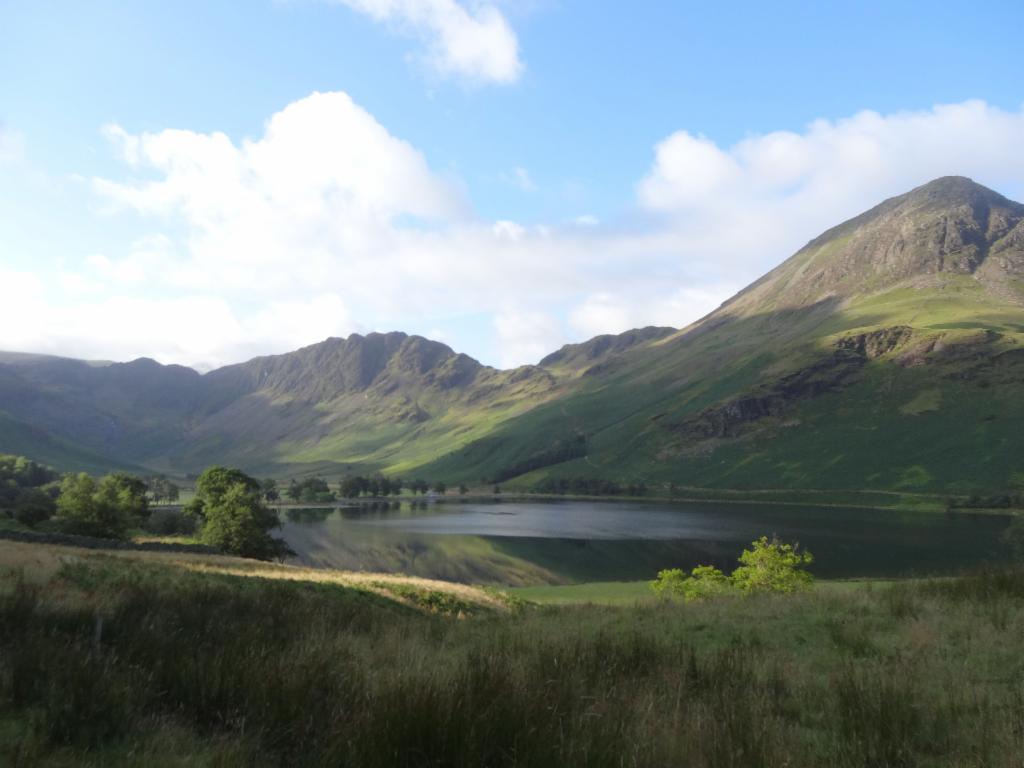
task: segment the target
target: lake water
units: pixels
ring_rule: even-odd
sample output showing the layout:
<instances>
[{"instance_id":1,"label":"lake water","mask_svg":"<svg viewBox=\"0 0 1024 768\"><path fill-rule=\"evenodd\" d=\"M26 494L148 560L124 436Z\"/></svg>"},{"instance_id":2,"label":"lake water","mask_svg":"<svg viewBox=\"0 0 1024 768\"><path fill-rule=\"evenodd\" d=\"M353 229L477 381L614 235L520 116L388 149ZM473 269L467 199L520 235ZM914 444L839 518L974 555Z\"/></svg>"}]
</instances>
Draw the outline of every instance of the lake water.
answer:
<instances>
[{"instance_id":1,"label":"lake water","mask_svg":"<svg viewBox=\"0 0 1024 768\"><path fill-rule=\"evenodd\" d=\"M311 566L382 572L399 572L463 582L515 585L652 578L661 568L713 564L729 572L743 548L760 536L773 534L810 550L817 559L812 569L820 577L902 576L947 573L1007 558L998 538L1009 522L1007 517L961 513L935 514L849 509L702 503L535 501L466 502L450 501L434 504L410 502L331 508L284 509L281 534L297 554L293 562Z\"/></svg>"}]
</instances>

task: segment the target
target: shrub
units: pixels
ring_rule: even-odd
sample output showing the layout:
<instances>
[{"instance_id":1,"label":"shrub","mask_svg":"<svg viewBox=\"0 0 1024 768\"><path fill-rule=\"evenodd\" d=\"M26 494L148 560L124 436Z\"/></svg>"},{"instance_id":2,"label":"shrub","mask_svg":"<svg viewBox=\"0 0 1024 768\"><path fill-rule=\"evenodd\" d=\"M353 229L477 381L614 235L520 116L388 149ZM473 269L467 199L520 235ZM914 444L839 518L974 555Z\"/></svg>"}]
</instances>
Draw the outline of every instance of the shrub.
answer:
<instances>
[{"instance_id":1,"label":"shrub","mask_svg":"<svg viewBox=\"0 0 1024 768\"><path fill-rule=\"evenodd\" d=\"M47 492L34 488L19 491L13 506L13 516L15 520L29 527L33 527L39 523L51 518L56 511L56 505L53 498Z\"/></svg>"},{"instance_id":2,"label":"shrub","mask_svg":"<svg viewBox=\"0 0 1024 768\"><path fill-rule=\"evenodd\" d=\"M661 570L656 580L650 583L651 589L661 597L679 597L688 602L702 600L730 593L735 589L743 593L766 592L789 593L810 588L814 578L802 568L814 561L810 552L798 552L796 546L782 543L774 538L770 542L766 536L752 543L752 549L744 551L739 558L740 565L729 578L713 566L703 565L695 567L689 576L681 568Z\"/></svg>"},{"instance_id":3,"label":"shrub","mask_svg":"<svg viewBox=\"0 0 1024 768\"><path fill-rule=\"evenodd\" d=\"M734 571L731 578L734 586L745 593L766 592L790 593L809 589L813 582L813 576L802 569L814 561L810 551L799 552L797 546L782 543L776 538L762 537L752 544L752 549L744 551L739 557L740 567Z\"/></svg>"},{"instance_id":4,"label":"shrub","mask_svg":"<svg viewBox=\"0 0 1024 768\"><path fill-rule=\"evenodd\" d=\"M669 569L659 572L657 580L651 582L651 588L658 595L664 597L680 597L687 602L698 601L726 594L731 590L730 580L716 567L703 565L695 567L688 577L682 569Z\"/></svg>"}]
</instances>

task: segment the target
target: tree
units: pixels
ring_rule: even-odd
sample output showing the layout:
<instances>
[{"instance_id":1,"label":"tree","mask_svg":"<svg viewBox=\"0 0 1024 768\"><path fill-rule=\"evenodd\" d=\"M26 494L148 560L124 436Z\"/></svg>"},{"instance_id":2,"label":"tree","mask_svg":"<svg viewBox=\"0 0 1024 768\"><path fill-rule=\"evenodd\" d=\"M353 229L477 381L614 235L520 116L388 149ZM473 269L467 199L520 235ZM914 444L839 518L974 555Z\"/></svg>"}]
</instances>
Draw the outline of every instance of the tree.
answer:
<instances>
[{"instance_id":1,"label":"tree","mask_svg":"<svg viewBox=\"0 0 1024 768\"><path fill-rule=\"evenodd\" d=\"M20 491L13 505L13 515L14 519L26 526L31 527L52 517L56 511L56 505L52 496L39 488L27 488Z\"/></svg>"},{"instance_id":2,"label":"tree","mask_svg":"<svg viewBox=\"0 0 1024 768\"><path fill-rule=\"evenodd\" d=\"M212 466L202 473L196 482L196 498L185 507L187 512L201 519L199 535L200 541L230 553L264 560L281 559L290 553L286 543L271 536L270 531L280 525L277 515L263 504L261 483L238 470Z\"/></svg>"},{"instance_id":3,"label":"tree","mask_svg":"<svg viewBox=\"0 0 1024 768\"><path fill-rule=\"evenodd\" d=\"M144 521L149 516L148 485L140 478L121 472L108 474L100 480L98 487L98 494L110 503L121 508L125 514L137 521Z\"/></svg>"},{"instance_id":4,"label":"tree","mask_svg":"<svg viewBox=\"0 0 1024 768\"><path fill-rule=\"evenodd\" d=\"M458 490L460 495L464 495L469 492L468 491L468 487L464 484L460 484Z\"/></svg>"},{"instance_id":5,"label":"tree","mask_svg":"<svg viewBox=\"0 0 1024 768\"><path fill-rule=\"evenodd\" d=\"M60 495L57 500L57 510L71 532L97 536L118 538L123 537L130 528L140 523L149 514L145 483L121 472L104 477L98 482L87 474L81 473L77 475L69 475L62 481Z\"/></svg>"},{"instance_id":6,"label":"tree","mask_svg":"<svg viewBox=\"0 0 1024 768\"><path fill-rule=\"evenodd\" d=\"M302 493L302 488L299 482L293 478L290 481L286 494L289 499L294 502L298 502L300 500Z\"/></svg>"},{"instance_id":7,"label":"tree","mask_svg":"<svg viewBox=\"0 0 1024 768\"><path fill-rule=\"evenodd\" d=\"M167 501L173 502L178 500L179 496L179 490L178 486L168 480L167 476L161 475L157 475L147 478L145 481L152 499L156 503Z\"/></svg>"},{"instance_id":8,"label":"tree","mask_svg":"<svg viewBox=\"0 0 1024 768\"><path fill-rule=\"evenodd\" d=\"M299 500L306 503L325 503L334 501L335 497L326 481L321 478L313 477L300 481L297 485L299 493Z\"/></svg>"},{"instance_id":9,"label":"tree","mask_svg":"<svg viewBox=\"0 0 1024 768\"><path fill-rule=\"evenodd\" d=\"M445 494L447 490L447 487L445 483L438 481L433 485L433 491L439 494Z\"/></svg>"},{"instance_id":10,"label":"tree","mask_svg":"<svg viewBox=\"0 0 1024 768\"><path fill-rule=\"evenodd\" d=\"M53 487L60 476L53 470L21 456L5 455L0 455L0 511L6 511L10 514L14 514L17 503L26 489L41 489L45 486Z\"/></svg>"},{"instance_id":11,"label":"tree","mask_svg":"<svg viewBox=\"0 0 1024 768\"><path fill-rule=\"evenodd\" d=\"M355 477L349 477L342 480L340 487L341 496L345 498L357 498L361 492L361 485L360 480L363 478Z\"/></svg>"},{"instance_id":12,"label":"tree","mask_svg":"<svg viewBox=\"0 0 1024 768\"><path fill-rule=\"evenodd\" d=\"M267 502L274 502L279 500L280 496L277 485L277 481L272 478L266 478L260 484L263 497Z\"/></svg>"},{"instance_id":13,"label":"tree","mask_svg":"<svg viewBox=\"0 0 1024 768\"><path fill-rule=\"evenodd\" d=\"M813 557L809 551L799 552L797 546L785 544L774 537L770 540L765 536L752 543L752 549L746 550L739 557L740 567L734 571L731 578L734 586L744 593L772 592L789 593L810 589L814 577L803 568L813 562Z\"/></svg>"},{"instance_id":14,"label":"tree","mask_svg":"<svg viewBox=\"0 0 1024 768\"><path fill-rule=\"evenodd\" d=\"M500 495L501 493L501 489L499 485L494 485L493 492L494 495Z\"/></svg>"}]
</instances>

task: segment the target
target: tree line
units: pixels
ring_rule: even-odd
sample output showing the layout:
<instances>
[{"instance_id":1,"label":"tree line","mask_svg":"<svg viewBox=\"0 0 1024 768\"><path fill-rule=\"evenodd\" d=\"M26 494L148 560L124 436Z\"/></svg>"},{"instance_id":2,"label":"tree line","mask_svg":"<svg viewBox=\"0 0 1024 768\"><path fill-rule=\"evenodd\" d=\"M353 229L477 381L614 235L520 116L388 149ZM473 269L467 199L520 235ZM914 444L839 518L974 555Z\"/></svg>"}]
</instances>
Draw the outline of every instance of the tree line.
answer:
<instances>
[{"instance_id":1,"label":"tree line","mask_svg":"<svg viewBox=\"0 0 1024 768\"><path fill-rule=\"evenodd\" d=\"M367 497L372 498L385 498L401 495L406 489L414 495L421 495L429 493L446 494L449 489L447 484L439 481L431 483L423 479L406 480L396 477L390 478L379 474L366 476L360 475L344 477L338 481L334 490L326 479L317 476L301 479L292 478L284 492L285 497L295 503L329 503L342 499ZM261 483L264 500L271 503L279 501L281 496L276 479L268 478ZM467 493L469 489L466 485L462 484L455 489L461 494Z\"/></svg>"},{"instance_id":2,"label":"tree line","mask_svg":"<svg viewBox=\"0 0 1024 768\"><path fill-rule=\"evenodd\" d=\"M611 496L624 495L634 497L641 497L647 495L649 490L644 482L623 484L610 480L595 478L549 478L542 479L533 489L540 493L558 495Z\"/></svg>"},{"instance_id":3,"label":"tree line","mask_svg":"<svg viewBox=\"0 0 1024 768\"><path fill-rule=\"evenodd\" d=\"M290 552L285 543L270 532L280 524L276 514L265 505L266 486L238 469L212 466L196 477L195 495L181 510L153 508L151 503L178 500L181 490L163 476L140 477L123 472L113 472L98 478L83 472L63 475L50 468L23 457L2 455L0 459L0 512L29 528L43 527L54 532L103 538L124 539L139 529L160 533L190 533L201 542L228 553L263 559L281 559Z\"/></svg>"},{"instance_id":4,"label":"tree line","mask_svg":"<svg viewBox=\"0 0 1024 768\"><path fill-rule=\"evenodd\" d=\"M587 441L585 435L578 434L565 439L558 440L551 446L515 463L501 467L487 481L497 483L528 473L534 470L562 463L586 456L587 452Z\"/></svg>"}]
</instances>

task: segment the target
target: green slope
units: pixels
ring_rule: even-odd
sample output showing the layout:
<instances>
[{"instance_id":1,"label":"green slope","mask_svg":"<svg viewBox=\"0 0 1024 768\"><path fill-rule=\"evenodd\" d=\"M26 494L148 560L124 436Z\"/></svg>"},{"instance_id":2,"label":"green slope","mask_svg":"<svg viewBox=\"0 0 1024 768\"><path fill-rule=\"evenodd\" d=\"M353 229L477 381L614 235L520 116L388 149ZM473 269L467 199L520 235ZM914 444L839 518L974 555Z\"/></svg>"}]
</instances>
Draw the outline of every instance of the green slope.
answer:
<instances>
[{"instance_id":1,"label":"green slope","mask_svg":"<svg viewBox=\"0 0 1024 768\"><path fill-rule=\"evenodd\" d=\"M83 471L93 473L104 473L115 470L144 471L137 465L120 462L84 449L68 441L56 438L42 430L23 423L0 411L0 453L26 456L47 465L70 471Z\"/></svg>"},{"instance_id":2,"label":"green slope","mask_svg":"<svg viewBox=\"0 0 1024 768\"><path fill-rule=\"evenodd\" d=\"M820 238L716 312L679 334L633 351L613 369L583 380L579 388L557 401L535 409L484 440L456 451L424 470L468 481L504 476L511 469L541 462L566 435L583 435L587 455L526 473L512 483L533 488L548 478L607 478L623 481L726 488L863 490L966 491L1020 488L1024 471L1024 292L1024 208L965 180L946 178L886 203Z\"/></svg>"}]
</instances>

